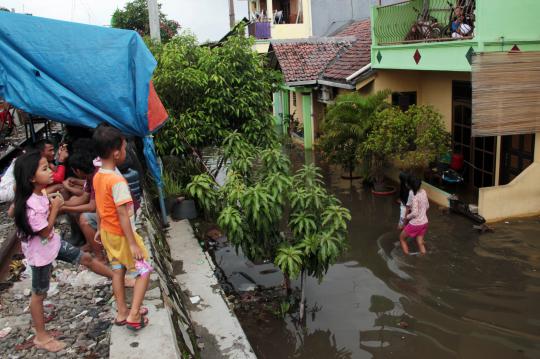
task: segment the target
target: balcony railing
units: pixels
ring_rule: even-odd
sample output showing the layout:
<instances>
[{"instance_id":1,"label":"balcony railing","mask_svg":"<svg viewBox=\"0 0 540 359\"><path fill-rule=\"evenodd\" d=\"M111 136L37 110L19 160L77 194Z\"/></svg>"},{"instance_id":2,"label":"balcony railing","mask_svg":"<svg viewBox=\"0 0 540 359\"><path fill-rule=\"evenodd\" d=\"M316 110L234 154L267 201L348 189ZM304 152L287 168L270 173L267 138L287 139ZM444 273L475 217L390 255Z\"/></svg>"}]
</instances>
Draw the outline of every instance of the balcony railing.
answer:
<instances>
[{"instance_id":1,"label":"balcony railing","mask_svg":"<svg viewBox=\"0 0 540 359\"><path fill-rule=\"evenodd\" d=\"M405 2L384 6L380 6L374 9L374 32L376 44L381 45L387 45L420 42L447 41L472 38L474 34L474 19L475 0L430 0L428 9L423 9L423 0L411 0Z\"/></svg>"},{"instance_id":2,"label":"balcony railing","mask_svg":"<svg viewBox=\"0 0 540 359\"><path fill-rule=\"evenodd\" d=\"M258 40L269 39L271 38L271 23L268 21L253 21L255 22L251 22L248 26L248 31L249 35L254 37Z\"/></svg>"}]
</instances>

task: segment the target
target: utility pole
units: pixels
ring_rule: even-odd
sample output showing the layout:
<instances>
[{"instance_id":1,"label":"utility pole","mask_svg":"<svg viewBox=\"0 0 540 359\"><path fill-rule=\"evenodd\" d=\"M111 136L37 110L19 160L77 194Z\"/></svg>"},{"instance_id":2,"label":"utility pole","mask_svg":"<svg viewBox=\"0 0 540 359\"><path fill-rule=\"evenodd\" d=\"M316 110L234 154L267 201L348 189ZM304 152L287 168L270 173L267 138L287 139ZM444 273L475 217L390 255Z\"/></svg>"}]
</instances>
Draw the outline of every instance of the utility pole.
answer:
<instances>
[{"instance_id":1,"label":"utility pole","mask_svg":"<svg viewBox=\"0 0 540 359\"><path fill-rule=\"evenodd\" d=\"M231 29L234 28L235 24L236 24L235 17L234 0L229 0L229 15L230 27ZM248 3L249 5L249 2Z\"/></svg>"},{"instance_id":2,"label":"utility pole","mask_svg":"<svg viewBox=\"0 0 540 359\"><path fill-rule=\"evenodd\" d=\"M159 8L156 0L147 0L148 11L149 15L149 20L150 36L152 40L161 43L160 29Z\"/></svg>"}]
</instances>

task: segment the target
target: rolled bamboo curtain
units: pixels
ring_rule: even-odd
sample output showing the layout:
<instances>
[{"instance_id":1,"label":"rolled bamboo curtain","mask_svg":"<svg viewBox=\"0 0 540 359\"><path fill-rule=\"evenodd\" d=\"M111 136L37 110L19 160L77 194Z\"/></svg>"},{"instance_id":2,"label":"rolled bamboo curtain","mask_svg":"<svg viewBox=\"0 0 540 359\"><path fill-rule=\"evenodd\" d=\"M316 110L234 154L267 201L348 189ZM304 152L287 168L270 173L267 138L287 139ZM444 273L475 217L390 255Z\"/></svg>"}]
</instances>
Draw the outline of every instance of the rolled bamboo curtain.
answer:
<instances>
[{"instance_id":1,"label":"rolled bamboo curtain","mask_svg":"<svg viewBox=\"0 0 540 359\"><path fill-rule=\"evenodd\" d=\"M473 137L536 133L540 131L540 52L512 52L508 53L484 53L474 56L472 68L472 103L473 107L472 120L472 133Z\"/></svg>"}]
</instances>

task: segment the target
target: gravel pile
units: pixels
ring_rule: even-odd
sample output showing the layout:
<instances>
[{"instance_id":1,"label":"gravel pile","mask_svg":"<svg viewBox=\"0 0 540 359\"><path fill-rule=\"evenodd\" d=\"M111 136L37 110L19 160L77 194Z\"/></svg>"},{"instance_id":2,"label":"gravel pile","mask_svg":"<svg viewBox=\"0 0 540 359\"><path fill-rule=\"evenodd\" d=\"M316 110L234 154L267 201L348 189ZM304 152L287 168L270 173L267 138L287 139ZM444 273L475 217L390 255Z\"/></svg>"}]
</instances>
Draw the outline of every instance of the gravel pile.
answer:
<instances>
[{"instance_id":1,"label":"gravel pile","mask_svg":"<svg viewBox=\"0 0 540 359\"><path fill-rule=\"evenodd\" d=\"M64 350L58 353L49 353L45 351L36 349L33 345L33 333L30 314L28 306L30 297L30 276L26 277L20 282L15 283L13 287L0 293L0 351L2 358L109 358L110 327L115 314L110 304L112 295L110 283L103 278L85 270L78 270L73 266L59 262L54 271L48 298L45 306L46 316L51 319L46 326L49 331L53 331L68 345ZM7 331L7 335L1 337Z\"/></svg>"}]
</instances>

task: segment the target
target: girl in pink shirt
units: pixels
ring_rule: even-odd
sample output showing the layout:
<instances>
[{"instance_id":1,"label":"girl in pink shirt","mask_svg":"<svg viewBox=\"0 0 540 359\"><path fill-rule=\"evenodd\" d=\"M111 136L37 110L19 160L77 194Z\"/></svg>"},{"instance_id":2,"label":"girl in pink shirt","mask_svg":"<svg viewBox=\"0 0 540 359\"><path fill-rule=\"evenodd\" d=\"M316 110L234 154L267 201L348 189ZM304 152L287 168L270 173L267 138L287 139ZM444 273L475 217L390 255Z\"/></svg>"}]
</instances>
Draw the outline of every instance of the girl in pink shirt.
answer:
<instances>
[{"instance_id":1,"label":"girl in pink shirt","mask_svg":"<svg viewBox=\"0 0 540 359\"><path fill-rule=\"evenodd\" d=\"M34 344L37 348L57 353L65 347L65 343L57 340L45 330L45 322L43 312L43 302L48 292L53 260L60 260L76 264L82 264L97 273L112 278L112 272L108 267L60 238L54 231L54 224L59 211L63 203L62 197L58 194L47 195L45 190L53 181L53 175L46 158L41 156L40 152L35 151L24 154L17 159L14 168L14 174L16 186L14 205L14 215L19 237L22 241L21 246L32 272L32 294L30 304L30 309L35 332Z\"/></svg>"},{"instance_id":2,"label":"girl in pink shirt","mask_svg":"<svg viewBox=\"0 0 540 359\"><path fill-rule=\"evenodd\" d=\"M426 254L424 239L428 226L427 210L429 209L429 203L426 191L420 188L421 184L421 180L415 177L411 177L409 181L409 186L414 195L412 199L411 209L410 213L406 216L407 224L400 235L400 242L403 252L408 255L409 251L407 241L406 242L407 237L416 238L421 255Z\"/></svg>"}]
</instances>

